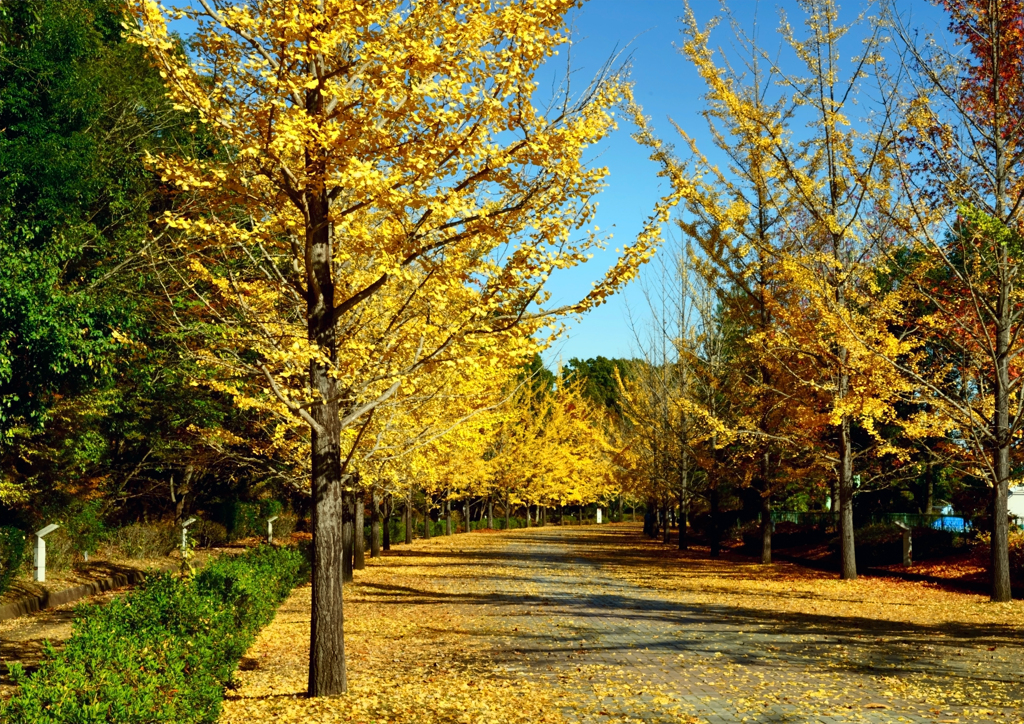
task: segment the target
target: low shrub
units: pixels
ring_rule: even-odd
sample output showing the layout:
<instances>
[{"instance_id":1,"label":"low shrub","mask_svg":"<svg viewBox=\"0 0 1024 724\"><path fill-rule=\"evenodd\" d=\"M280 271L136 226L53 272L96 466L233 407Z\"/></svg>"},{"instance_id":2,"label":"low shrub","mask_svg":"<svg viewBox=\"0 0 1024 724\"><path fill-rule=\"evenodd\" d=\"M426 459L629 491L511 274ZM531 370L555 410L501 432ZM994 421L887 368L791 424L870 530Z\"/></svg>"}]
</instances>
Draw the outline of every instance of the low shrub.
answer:
<instances>
[{"instance_id":1,"label":"low shrub","mask_svg":"<svg viewBox=\"0 0 1024 724\"><path fill-rule=\"evenodd\" d=\"M856 559L859 566L889 565L902 562L902 530L894 526L883 524L874 524L855 530ZM969 543L967 536L952 531L921 527L916 527L911 530L912 542L912 559L916 561L937 558L962 552L968 549ZM838 555L840 548L839 537L830 541L830 550Z\"/></svg>"},{"instance_id":2,"label":"low shrub","mask_svg":"<svg viewBox=\"0 0 1024 724\"><path fill-rule=\"evenodd\" d=\"M772 550L781 550L800 546L820 544L828 541L831 536L818 526L781 521L776 523L772 535ZM743 534L744 552L750 554L760 554L761 544L760 524L758 523L755 528Z\"/></svg>"},{"instance_id":3,"label":"low shrub","mask_svg":"<svg viewBox=\"0 0 1024 724\"><path fill-rule=\"evenodd\" d=\"M103 517L103 507L100 500L82 502L75 502L66 510L62 516L61 530L66 534L74 551L80 554L95 552L106 534L106 529Z\"/></svg>"},{"instance_id":4,"label":"low shrub","mask_svg":"<svg viewBox=\"0 0 1024 724\"><path fill-rule=\"evenodd\" d=\"M297 516L291 513L282 512L273 524L274 536L275 540L284 540L290 537L292 533L297 529L299 520Z\"/></svg>"},{"instance_id":5,"label":"low shrub","mask_svg":"<svg viewBox=\"0 0 1024 724\"><path fill-rule=\"evenodd\" d=\"M27 539L24 531L15 527L0 527L0 596L6 591L24 561L27 547Z\"/></svg>"},{"instance_id":6,"label":"low shrub","mask_svg":"<svg viewBox=\"0 0 1024 724\"><path fill-rule=\"evenodd\" d=\"M194 536L199 546L205 548L217 547L222 545L228 541L228 533L225 526L214 521L200 520L190 529L190 533Z\"/></svg>"},{"instance_id":7,"label":"low shrub","mask_svg":"<svg viewBox=\"0 0 1024 724\"><path fill-rule=\"evenodd\" d=\"M143 523L137 522L116 529L110 532L107 537L109 544L116 546L126 557L139 559L154 558L165 556L180 545L180 530L171 522Z\"/></svg>"},{"instance_id":8,"label":"low shrub","mask_svg":"<svg viewBox=\"0 0 1024 724\"><path fill-rule=\"evenodd\" d=\"M60 653L48 646L41 666L29 676L16 663L9 668L19 691L0 707L0 720L14 724L93 724L166 723L185 724L217 721L225 687L230 681L238 661L262 626L270 622L279 603L307 573L304 557L293 549L262 547L240 556L219 558L189 581L162 574L151 577L139 588L103 606L85 606L77 609L73 635Z\"/></svg>"},{"instance_id":9,"label":"low shrub","mask_svg":"<svg viewBox=\"0 0 1024 724\"><path fill-rule=\"evenodd\" d=\"M69 570L76 562L81 561L83 557L70 533L63 526L45 537L46 545L46 568L48 572L61 572Z\"/></svg>"},{"instance_id":10,"label":"low shrub","mask_svg":"<svg viewBox=\"0 0 1024 724\"><path fill-rule=\"evenodd\" d=\"M742 510L723 510L719 512L717 522L720 540L724 541L738 536L742 525L741 518ZM711 535L713 519L709 512L702 512L690 516L689 522L694 534L698 536L707 538Z\"/></svg>"}]
</instances>

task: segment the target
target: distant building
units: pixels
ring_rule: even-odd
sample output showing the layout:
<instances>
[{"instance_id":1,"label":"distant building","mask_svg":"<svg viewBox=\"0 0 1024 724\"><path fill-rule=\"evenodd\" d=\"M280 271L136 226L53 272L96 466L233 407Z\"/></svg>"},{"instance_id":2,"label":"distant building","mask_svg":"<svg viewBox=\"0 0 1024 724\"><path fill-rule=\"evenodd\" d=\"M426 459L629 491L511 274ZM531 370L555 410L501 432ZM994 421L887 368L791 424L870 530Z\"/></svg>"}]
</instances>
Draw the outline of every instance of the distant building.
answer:
<instances>
[{"instance_id":1,"label":"distant building","mask_svg":"<svg viewBox=\"0 0 1024 724\"><path fill-rule=\"evenodd\" d=\"M1011 488L1009 492L1008 508L1010 516L1015 516L1020 524L1024 524L1024 485L1020 485Z\"/></svg>"}]
</instances>

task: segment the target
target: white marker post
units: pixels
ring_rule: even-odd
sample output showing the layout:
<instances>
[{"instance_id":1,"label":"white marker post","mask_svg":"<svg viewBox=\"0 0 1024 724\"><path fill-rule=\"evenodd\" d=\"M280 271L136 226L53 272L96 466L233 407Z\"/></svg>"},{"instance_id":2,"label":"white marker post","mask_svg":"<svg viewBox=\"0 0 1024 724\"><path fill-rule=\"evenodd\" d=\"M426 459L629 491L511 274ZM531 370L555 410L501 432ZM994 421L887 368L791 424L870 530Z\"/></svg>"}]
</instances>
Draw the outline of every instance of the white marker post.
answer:
<instances>
[{"instance_id":1,"label":"white marker post","mask_svg":"<svg viewBox=\"0 0 1024 724\"><path fill-rule=\"evenodd\" d=\"M43 528L36 532L35 568L36 566L35 581L40 583L45 582L46 556L46 545L44 537L59 528L60 526L56 524L52 524Z\"/></svg>"},{"instance_id":2,"label":"white marker post","mask_svg":"<svg viewBox=\"0 0 1024 724\"><path fill-rule=\"evenodd\" d=\"M911 528L900 522L896 522L896 526L902 530L903 554L903 565L907 567L912 566L912 549Z\"/></svg>"},{"instance_id":3,"label":"white marker post","mask_svg":"<svg viewBox=\"0 0 1024 724\"><path fill-rule=\"evenodd\" d=\"M273 544L273 522L278 519L279 516L274 516L267 519L267 534L268 544Z\"/></svg>"},{"instance_id":4,"label":"white marker post","mask_svg":"<svg viewBox=\"0 0 1024 724\"><path fill-rule=\"evenodd\" d=\"M186 551L187 543L187 528L198 520L194 517L190 517L189 519L185 521L181 524L182 530L181 547L182 555L184 556Z\"/></svg>"},{"instance_id":5,"label":"white marker post","mask_svg":"<svg viewBox=\"0 0 1024 724\"><path fill-rule=\"evenodd\" d=\"M597 507L596 512L596 523L601 525L602 521L602 509Z\"/></svg>"}]
</instances>

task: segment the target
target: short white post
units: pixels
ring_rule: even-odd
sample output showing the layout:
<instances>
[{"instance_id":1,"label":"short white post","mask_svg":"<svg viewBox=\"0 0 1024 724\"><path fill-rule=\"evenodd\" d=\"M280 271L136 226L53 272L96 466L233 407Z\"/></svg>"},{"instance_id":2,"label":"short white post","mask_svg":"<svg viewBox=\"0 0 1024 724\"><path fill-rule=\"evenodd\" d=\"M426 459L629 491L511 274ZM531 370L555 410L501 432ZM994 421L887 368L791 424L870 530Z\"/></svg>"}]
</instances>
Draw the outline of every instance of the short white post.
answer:
<instances>
[{"instance_id":1,"label":"short white post","mask_svg":"<svg viewBox=\"0 0 1024 724\"><path fill-rule=\"evenodd\" d=\"M46 545L44 537L60 527L58 524L51 524L36 532L35 567L35 582L45 582L46 556Z\"/></svg>"},{"instance_id":2,"label":"short white post","mask_svg":"<svg viewBox=\"0 0 1024 724\"><path fill-rule=\"evenodd\" d=\"M279 516L275 516L267 518L267 532L268 544L273 544L273 522L278 519Z\"/></svg>"},{"instance_id":3,"label":"short white post","mask_svg":"<svg viewBox=\"0 0 1024 724\"><path fill-rule=\"evenodd\" d=\"M601 525L602 521L602 510L600 507L596 509L596 523Z\"/></svg>"},{"instance_id":4,"label":"short white post","mask_svg":"<svg viewBox=\"0 0 1024 724\"><path fill-rule=\"evenodd\" d=\"M912 547L911 528L900 522L895 523L902 530L903 556L903 565L908 567L912 565Z\"/></svg>"},{"instance_id":5,"label":"short white post","mask_svg":"<svg viewBox=\"0 0 1024 724\"><path fill-rule=\"evenodd\" d=\"M194 517L191 517L181 524L182 531L181 544L181 550L184 557L187 545L187 528L198 520Z\"/></svg>"}]
</instances>

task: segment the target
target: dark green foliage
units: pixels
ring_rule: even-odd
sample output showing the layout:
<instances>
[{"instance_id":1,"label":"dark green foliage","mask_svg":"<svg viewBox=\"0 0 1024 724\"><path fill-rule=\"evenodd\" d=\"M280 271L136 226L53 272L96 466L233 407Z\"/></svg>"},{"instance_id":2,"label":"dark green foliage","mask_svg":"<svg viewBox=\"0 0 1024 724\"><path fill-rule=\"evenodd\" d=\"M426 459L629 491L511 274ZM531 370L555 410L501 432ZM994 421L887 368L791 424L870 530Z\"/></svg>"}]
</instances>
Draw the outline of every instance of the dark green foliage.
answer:
<instances>
[{"instance_id":1,"label":"dark green foliage","mask_svg":"<svg viewBox=\"0 0 1024 724\"><path fill-rule=\"evenodd\" d=\"M26 533L17 527L0 527L0 595L6 591L23 562L27 546Z\"/></svg>"},{"instance_id":2,"label":"dark green foliage","mask_svg":"<svg viewBox=\"0 0 1024 724\"><path fill-rule=\"evenodd\" d=\"M188 582L164 574L151 578L140 588L103 606L84 606L78 610L73 634L61 653L49 648L39 671L27 676L18 666L11 666L13 679L21 686L16 696L0 706L0 720L14 724L107 724L216 722L225 686L229 683L238 661L261 628L269 623L282 599L308 573L303 555L292 549L262 547L236 557L221 557Z\"/></svg>"},{"instance_id":3,"label":"dark green foliage","mask_svg":"<svg viewBox=\"0 0 1024 724\"><path fill-rule=\"evenodd\" d=\"M84 553L95 552L106 533L106 529L103 518L103 506L101 501L95 500L85 502L75 500L60 518L64 532L69 536L75 549L79 552Z\"/></svg>"},{"instance_id":4,"label":"dark green foliage","mask_svg":"<svg viewBox=\"0 0 1024 724\"><path fill-rule=\"evenodd\" d=\"M146 232L152 183L140 160L141 150L153 136L155 117L166 105L159 79L144 60L142 50L121 38L122 7L112 0L28 0L4 4L0 19L0 205L0 435L16 424L42 425L55 396L78 395L109 379L118 345L111 336L112 329L130 327L137 307L132 298L114 294L101 280L129 254L140 248Z\"/></svg>"},{"instance_id":5,"label":"dark green foliage","mask_svg":"<svg viewBox=\"0 0 1024 724\"><path fill-rule=\"evenodd\" d=\"M617 414L621 414L620 392L616 378L616 369L623 380L629 379L631 373L629 360L621 359L609 359L602 356L585 360L572 357L563 372L566 382L582 381L584 394L592 401Z\"/></svg>"},{"instance_id":6,"label":"dark green foliage","mask_svg":"<svg viewBox=\"0 0 1024 724\"><path fill-rule=\"evenodd\" d=\"M59 517L72 499L103 499L108 523L119 525L200 511L219 500L262 496L271 473L291 472L290 462L252 454L250 445L210 443L222 429L247 442L265 431L259 412L238 410L230 397L211 391L196 381L212 373L181 352L209 331L193 321L163 245L174 243L174 232L152 221L166 209L192 201L189 194L170 189L144 163L145 154L165 152L187 157L212 157L220 151L217 142L195 116L174 109L157 70L123 28L126 0L0 0L0 494L0 522L27 526L48 505ZM172 477L178 487L169 495Z\"/></svg>"},{"instance_id":7,"label":"dark green foliage","mask_svg":"<svg viewBox=\"0 0 1024 724\"><path fill-rule=\"evenodd\" d=\"M535 354L529 363L522 367L518 376L520 381L529 381L529 386L536 392L549 392L553 389L555 382L555 375L545 367L542 359L539 354Z\"/></svg>"},{"instance_id":8,"label":"dark green foliage","mask_svg":"<svg viewBox=\"0 0 1024 724\"><path fill-rule=\"evenodd\" d=\"M253 502L244 502L233 500L220 506L218 514L218 521L226 527L228 540L235 540L248 537L262 537L266 535L267 529L267 518L281 514L284 505L278 500L264 500ZM277 531L283 536L284 531L278 526Z\"/></svg>"}]
</instances>

